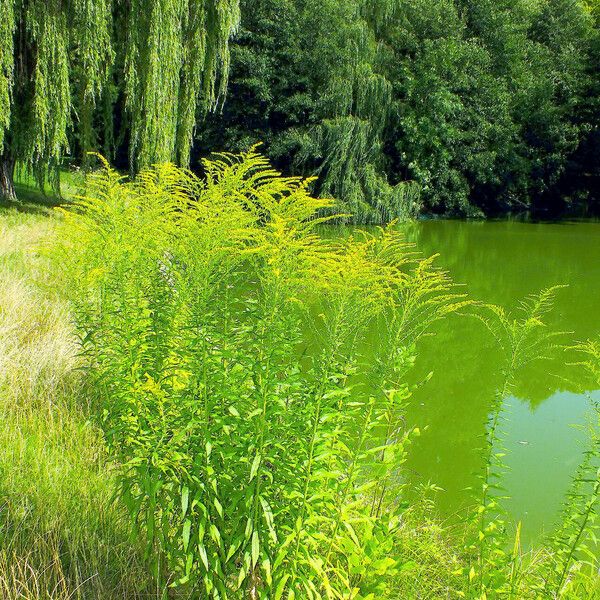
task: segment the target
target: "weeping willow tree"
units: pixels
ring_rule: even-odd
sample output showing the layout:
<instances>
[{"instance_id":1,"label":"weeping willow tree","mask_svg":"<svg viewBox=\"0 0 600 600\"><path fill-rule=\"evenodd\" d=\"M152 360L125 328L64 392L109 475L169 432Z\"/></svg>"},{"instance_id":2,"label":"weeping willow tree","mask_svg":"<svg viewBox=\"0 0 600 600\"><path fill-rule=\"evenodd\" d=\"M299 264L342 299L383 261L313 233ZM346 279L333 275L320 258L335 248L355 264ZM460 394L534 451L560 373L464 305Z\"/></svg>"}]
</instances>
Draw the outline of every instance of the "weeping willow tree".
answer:
<instances>
[{"instance_id":1,"label":"weeping willow tree","mask_svg":"<svg viewBox=\"0 0 600 600\"><path fill-rule=\"evenodd\" d=\"M385 135L394 116L393 86L388 77L386 49L378 35L394 17L399 5L395 0L354 0L346 3L332 3L330 19L337 24L337 59L327 63L328 69L327 76L321 86L321 97L317 111L319 122L302 141L296 161L299 166L313 166L313 172L320 176L320 194L342 199L348 210L360 222L378 222L409 216L419 211L419 187L412 182L402 182L392 185L386 176ZM317 28L310 25L311 20L323 17L308 5L305 16L311 31ZM330 36L323 36L324 41L315 43L332 44ZM318 50L313 54L318 57L324 54Z\"/></svg>"},{"instance_id":2,"label":"weeping willow tree","mask_svg":"<svg viewBox=\"0 0 600 600\"><path fill-rule=\"evenodd\" d=\"M199 105L203 109L215 108L225 94L229 67L228 39L239 24L239 0L132 0L126 15L125 29L128 33L125 43L125 88L126 108L131 121L130 164L135 168L147 166L155 162L176 161L185 166L189 165L189 155Z\"/></svg>"},{"instance_id":3,"label":"weeping willow tree","mask_svg":"<svg viewBox=\"0 0 600 600\"><path fill-rule=\"evenodd\" d=\"M159 161L172 160L187 166L198 110L214 109L225 94L229 61L228 41L239 21L238 0L0 0L0 195L14 199L13 173L17 162L33 174L41 186L48 179L58 188L58 166L66 154L78 152L80 156L108 141L114 115L114 102L122 97L121 137L128 140L131 170Z\"/></svg>"}]
</instances>

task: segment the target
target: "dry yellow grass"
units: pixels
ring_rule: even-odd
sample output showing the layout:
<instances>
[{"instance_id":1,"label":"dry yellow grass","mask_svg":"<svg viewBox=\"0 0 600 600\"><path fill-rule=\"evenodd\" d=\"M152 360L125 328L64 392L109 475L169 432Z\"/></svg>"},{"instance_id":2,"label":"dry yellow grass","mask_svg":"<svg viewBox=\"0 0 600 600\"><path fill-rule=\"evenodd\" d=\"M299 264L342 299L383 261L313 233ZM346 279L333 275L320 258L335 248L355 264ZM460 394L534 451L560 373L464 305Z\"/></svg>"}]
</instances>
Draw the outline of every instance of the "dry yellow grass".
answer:
<instances>
[{"instance_id":1,"label":"dry yellow grass","mask_svg":"<svg viewBox=\"0 0 600 600\"><path fill-rule=\"evenodd\" d=\"M146 576L136 549L129 543L126 526L112 501L113 479L100 433L88 417L81 377L76 369L77 351L66 304L51 282L53 269L42 251L43 241L53 234L54 218L46 215L29 215L4 210L0 215L0 423L0 599L5 600L28 600L80 598L147 598L151 592L145 586Z\"/></svg>"}]
</instances>

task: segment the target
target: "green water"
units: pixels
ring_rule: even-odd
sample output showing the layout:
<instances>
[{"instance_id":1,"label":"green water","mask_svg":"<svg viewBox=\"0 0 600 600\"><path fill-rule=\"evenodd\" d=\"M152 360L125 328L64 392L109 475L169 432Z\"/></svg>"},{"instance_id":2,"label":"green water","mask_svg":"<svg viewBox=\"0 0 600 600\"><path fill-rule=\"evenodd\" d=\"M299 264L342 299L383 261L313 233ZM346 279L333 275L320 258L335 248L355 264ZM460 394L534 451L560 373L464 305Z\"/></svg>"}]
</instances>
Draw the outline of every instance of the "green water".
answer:
<instances>
[{"instance_id":1,"label":"green water","mask_svg":"<svg viewBox=\"0 0 600 600\"><path fill-rule=\"evenodd\" d=\"M600 331L600 223L533 224L514 222L427 221L404 226L407 236L424 254L440 253L439 262L472 298L513 309L523 297L555 284L569 285L558 293L554 311L548 318L551 327L569 333L563 337L564 344L598 335ZM431 370L434 378L415 392L408 410L409 421L425 430L411 449L408 465L409 476L413 483L433 482L444 489L435 496L440 515L450 520L459 517L471 498L468 487L477 485L476 473L481 469L481 449L486 421L501 376L498 370L500 355L489 332L474 318L454 316L437 325L435 338L427 338L420 342L415 378L423 377ZM575 356L561 349L548 360L529 365L520 373L513 397L506 401L505 445L509 452L506 460L510 469L504 481L510 498L506 504L512 519L523 522L524 541L538 539L554 524L570 478L581 459L586 434L577 426L585 423L590 414L590 398L600 399L600 393L585 377L580 367L570 364Z\"/></svg>"}]
</instances>

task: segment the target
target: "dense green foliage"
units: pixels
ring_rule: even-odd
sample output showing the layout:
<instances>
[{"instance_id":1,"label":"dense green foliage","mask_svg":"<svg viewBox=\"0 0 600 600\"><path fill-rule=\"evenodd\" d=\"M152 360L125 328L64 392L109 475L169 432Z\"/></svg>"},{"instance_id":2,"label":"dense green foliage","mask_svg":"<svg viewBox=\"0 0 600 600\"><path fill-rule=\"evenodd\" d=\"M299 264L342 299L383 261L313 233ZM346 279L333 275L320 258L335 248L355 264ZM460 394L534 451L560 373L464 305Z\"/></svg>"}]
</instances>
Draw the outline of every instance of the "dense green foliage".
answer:
<instances>
[{"instance_id":1,"label":"dense green foliage","mask_svg":"<svg viewBox=\"0 0 600 600\"><path fill-rule=\"evenodd\" d=\"M207 109L216 106L226 90L229 59L228 40L240 20L237 0L212 0L205 2L181 0L1 0L0 5L0 160L8 178L17 162L35 173L42 185L46 176L58 177L57 168L64 156L70 154L85 160L85 153L102 145L109 152L126 140L131 170L156 161L177 160L187 164L198 108ZM8 182L2 181L2 194L13 194Z\"/></svg>"},{"instance_id":2,"label":"dense green foliage","mask_svg":"<svg viewBox=\"0 0 600 600\"><path fill-rule=\"evenodd\" d=\"M332 202L309 197L306 181L279 178L258 155L249 154L240 161L222 157L216 162L205 162L206 182L168 165L144 171L129 185L110 170L93 179L89 196L67 215L66 255L73 270L75 312L110 447L123 464L121 495L147 545L158 581L204 589L207 598L245 597L254 598L383 597L404 562L393 549L399 523L397 472L413 431L401 429L402 404L409 393L401 376L410 363L412 345L433 321L465 304L443 272L412 256L394 229L343 241L328 241L315 233L318 212ZM386 319L387 333L369 385L354 380L361 363L358 346L374 319Z\"/></svg>"},{"instance_id":3,"label":"dense green foliage","mask_svg":"<svg viewBox=\"0 0 600 600\"><path fill-rule=\"evenodd\" d=\"M559 353L600 387L600 339L568 346L568 339L548 325L558 285L526 298L515 311L471 301L436 264L405 241L393 221L427 213L478 216L517 210L597 211L600 174L600 4L593 0L0 0L0 193L14 209L13 173L19 167L23 182L58 191L65 160L90 171L100 149L111 159L85 179L72 171L69 184L83 191L53 219L0 214L0 596L8 600L146 598L388 600L408 598L555 598L592 600L600 596L597 511L600 498L600 407L596 405L586 450L572 478L557 528L527 551L521 548L521 523L514 532L506 508L505 410L529 364ZM497 361L491 403L476 413L482 442L461 520L440 523L431 496L441 489L408 471L409 449L425 437L407 412L434 365L415 365L424 340L448 315L466 313L484 323L493 338ZM364 231L325 231L322 225L342 221L393 224ZM200 158L222 148L243 153ZM52 240L47 253L39 253L41 238ZM19 211L44 212L21 202ZM448 350L435 338L437 356ZM260 141L269 160L255 151Z\"/></svg>"},{"instance_id":4,"label":"dense green foliage","mask_svg":"<svg viewBox=\"0 0 600 600\"><path fill-rule=\"evenodd\" d=\"M591 206L597 197L598 173L598 19L578 0L409 0L347 1L243 0L242 28L233 45L230 94L222 115L213 115L199 132L203 150L224 146L238 151L257 141L266 141L268 153L284 171L321 175L318 192L339 197L361 221L374 220L395 212L398 181L415 180L421 188L424 210L442 213L475 214L534 208L560 209L579 204Z\"/></svg>"},{"instance_id":5,"label":"dense green foliage","mask_svg":"<svg viewBox=\"0 0 600 600\"><path fill-rule=\"evenodd\" d=\"M34 171L41 182L47 175L57 178L56 166L68 155L87 165L86 151L101 150L123 170L133 172L156 162L173 161L185 166L214 150L246 151L255 142L265 142L267 154L284 173L319 176L315 191L322 197L336 197L355 220L372 223L413 216L420 211L450 214L477 215L519 210L598 209L598 189L600 30L597 3L589 0L234 0L193 1L189 0L0 0L0 186L4 194L11 193L6 182L16 162Z\"/></svg>"},{"instance_id":6,"label":"dense green foliage","mask_svg":"<svg viewBox=\"0 0 600 600\"><path fill-rule=\"evenodd\" d=\"M229 598L346 598L350 599L535 597L594 598L598 560L588 545L596 529L595 512L598 496L597 436L574 481L562 526L546 547L527 554L521 550L518 530L513 543L502 516L500 408L524 365L543 356L555 334L545 325L555 288L525 301L518 316L493 306L475 307L429 259L418 256L393 227L343 238L321 237L316 229L325 219L317 216L332 203L307 194L308 181L281 177L252 151L240 157L224 156L204 162L205 180L167 164L144 170L129 183L107 166L91 179L85 196L65 213L57 250L70 297L90 383L93 409L115 463L120 501L127 508L158 587L184 597ZM487 458L464 532L453 531L453 541L435 537L422 502L406 503L403 469L407 448L420 431L405 424L404 409L411 392L406 375L414 363L415 343L433 323L458 309L468 309L484 320L504 352L505 361L483 451ZM376 324L379 332L376 348L365 349L363 341ZM415 529L414 510L422 521Z\"/></svg>"}]
</instances>

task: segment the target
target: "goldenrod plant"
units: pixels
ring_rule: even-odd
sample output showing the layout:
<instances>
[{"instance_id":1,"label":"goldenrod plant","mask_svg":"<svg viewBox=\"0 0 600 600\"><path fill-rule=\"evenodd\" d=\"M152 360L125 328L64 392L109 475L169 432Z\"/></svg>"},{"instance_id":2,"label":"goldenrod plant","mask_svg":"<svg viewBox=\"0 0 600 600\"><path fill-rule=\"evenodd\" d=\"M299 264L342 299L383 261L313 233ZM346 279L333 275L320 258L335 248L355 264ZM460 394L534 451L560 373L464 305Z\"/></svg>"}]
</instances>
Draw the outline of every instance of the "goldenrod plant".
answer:
<instances>
[{"instance_id":1,"label":"goldenrod plant","mask_svg":"<svg viewBox=\"0 0 600 600\"><path fill-rule=\"evenodd\" d=\"M120 497L127 507L161 586L215 598L379 598L404 561L391 551L402 513L391 485L414 431L401 427L402 402L409 392L401 378L415 343L433 321L466 304L445 273L435 268L431 259L419 259L392 227L335 242L320 236L316 228L331 218L333 202L309 196L307 180L280 177L254 149L239 157L223 155L204 163L204 179L168 164L146 169L133 181L126 181L106 165L90 179L87 195L64 212L61 247L78 332L106 440L120 466ZM360 341L376 319L387 323L387 334L381 345L381 378L374 383L359 382L354 376L361 366Z\"/></svg>"},{"instance_id":2,"label":"goldenrod plant","mask_svg":"<svg viewBox=\"0 0 600 600\"><path fill-rule=\"evenodd\" d=\"M559 340L547 323L556 287L527 300L519 314L473 303L431 257L421 257L395 226L331 236L322 227L337 218L335 203L309 195L310 181L281 177L254 148L241 156L221 155L203 163L202 177L165 163L147 169L131 181L101 162L80 196L49 218L10 211L0 218L0 405L4 426L0 432L0 594L7 598L102 598L337 599L376 600L458 598L595 598L599 589L594 546L597 502L596 445L577 474L558 533L529 550L521 546L520 526L513 538L502 510L502 407L527 363L544 357ZM468 525L440 523L430 496L440 490L435 484L412 487L406 468L407 451L427 424L409 421L407 409L416 382L409 376L423 339L440 319L460 311L478 313L504 349L483 452L482 482ZM589 342L578 360L597 374L597 343Z\"/></svg>"},{"instance_id":3,"label":"goldenrod plant","mask_svg":"<svg viewBox=\"0 0 600 600\"><path fill-rule=\"evenodd\" d=\"M552 309L554 297L561 286L554 286L524 299L514 315L495 305L485 305L473 314L481 320L493 336L502 353L504 363L500 367L501 373L500 384L496 391L487 427L483 452L484 466L481 476L481 489L477 491L477 501L472 517L474 538L471 544L475 557L471 564L468 575L468 588L472 597L481 598L490 594L504 594L512 598L516 597L520 565L520 525L518 525L511 553L508 537L506 517L502 502L506 497L502 483L506 467L503 459L506 455L501 427L504 416L504 404L511 394L519 371L530 362L544 359L560 333L548 328L544 318Z\"/></svg>"}]
</instances>

